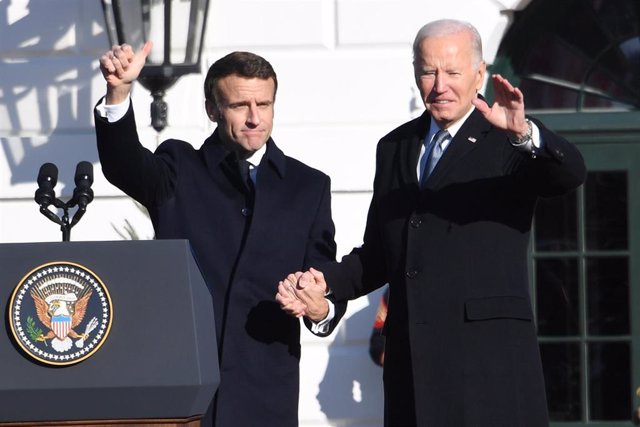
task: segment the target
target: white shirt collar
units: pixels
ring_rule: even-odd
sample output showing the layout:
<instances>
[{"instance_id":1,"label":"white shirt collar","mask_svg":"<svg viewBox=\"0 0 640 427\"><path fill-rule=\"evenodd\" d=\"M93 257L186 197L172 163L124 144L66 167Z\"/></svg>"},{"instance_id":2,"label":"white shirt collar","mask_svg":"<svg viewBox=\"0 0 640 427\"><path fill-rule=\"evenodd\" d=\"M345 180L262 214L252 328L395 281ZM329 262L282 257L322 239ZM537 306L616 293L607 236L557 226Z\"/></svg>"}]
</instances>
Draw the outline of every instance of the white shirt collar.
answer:
<instances>
[{"instance_id":1,"label":"white shirt collar","mask_svg":"<svg viewBox=\"0 0 640 427\"><path fill-rule=\"evenodd\" d=\"M417 177L419 181L421 176L423 163L423 157L427 155L426 148L427 142L429 142L433 139L435 135L440 129L435 120L431 117L429 130L421 147L416 168ZM446 129L449 133L450 137L441 142L441 146L444 151L456 134L473 111L475 107L472 106L468 112L460 119Z\"/></svg>"},{"instance_id":2,"label":"white shirt collar","mask_svg":"<svg viewBox=\"0 0 640 427\"><path fill-rule=\"evenodd\" d=\"M452 140L460 129L466 120L471 114L475 108L473 105L466 114L460 119L452 124L446 129L450 135L450 140ZM429 134L431 137L437 133L440 129L432 116L430 125Z\"/></svg>"},{"instance_id":3,"label":"white shirt collar","mask_svg":"<svg viewBox=\"0 0 640 427\"><path fill-rule=\"evenodd\" d=\"M253 168L257 167L260 163L266 152L267 146L266 142L262 147L251 154L246 160L250 163L250 167Z\"/></svg>"}]
</instances>

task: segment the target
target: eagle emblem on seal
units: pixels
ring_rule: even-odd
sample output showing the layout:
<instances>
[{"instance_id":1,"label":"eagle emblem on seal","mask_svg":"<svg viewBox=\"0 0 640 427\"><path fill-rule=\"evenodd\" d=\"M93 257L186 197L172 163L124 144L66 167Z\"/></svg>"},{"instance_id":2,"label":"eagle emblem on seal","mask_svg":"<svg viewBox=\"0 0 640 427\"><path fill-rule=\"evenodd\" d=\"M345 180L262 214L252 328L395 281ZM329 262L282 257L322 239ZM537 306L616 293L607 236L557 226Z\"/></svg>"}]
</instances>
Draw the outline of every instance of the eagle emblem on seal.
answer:
<instances>
[{"instance_id":1,"label":"eagle emblem on seal","mask_svg":"<svg viewBox=\"0 0 640 427\"><path fill-rule=\"evenodd\" d=\"M34 301L38 319L48 330L47 335L41 334L36 337L37 341L45 342L50 339L52 348L59 352L66 352L73 346L72 339L76 337L78 346L82 346L92 330L97 326L97 318L93 317L82 334L78 334L74 329L80 325L85 316L88 301L92 294L91 290L87 289L81 296L70 291L62 289L46 296L33 289L30 294Z\"/></svg>"},{"instance_id":2,"label":"eagle emblem on seal","mask_svg":"<svg viewBox=\"0 0 640 427\"><path fill-rule=\"evenodd\" d=\"M108 335L112 320L112 309L110 296L105 286L95 273L78 264L67 262L56 262L45 264L29 272L16 287L11 298L9 315L11 330L19 346L32 357L44 363L56 365L65 365L79 362L94 354L103 343Z\"/></svg>"}]
</instances>

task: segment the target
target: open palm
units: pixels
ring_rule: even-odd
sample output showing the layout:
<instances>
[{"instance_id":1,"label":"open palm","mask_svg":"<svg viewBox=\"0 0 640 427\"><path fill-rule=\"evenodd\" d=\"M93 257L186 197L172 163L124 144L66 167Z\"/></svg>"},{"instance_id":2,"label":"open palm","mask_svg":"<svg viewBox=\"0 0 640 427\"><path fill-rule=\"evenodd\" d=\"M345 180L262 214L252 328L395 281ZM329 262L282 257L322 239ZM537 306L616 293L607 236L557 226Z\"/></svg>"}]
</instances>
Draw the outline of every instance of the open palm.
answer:
<instances>
[{"instance_id":1,"label":"open palm","mask_svg":"<svg viewBox=\"0 0 640 427\"><path fill-rule=\"evenodd\" d=\"M491 77L493 85L495 101L491 107L481 99L477 98L472 101L476 107L492 125L516 135L523 135L527 130L527 125L525 121L524 94L517 87L513 87L508 80L499 75L494 75Z\"/></svg>"}]
</instances>

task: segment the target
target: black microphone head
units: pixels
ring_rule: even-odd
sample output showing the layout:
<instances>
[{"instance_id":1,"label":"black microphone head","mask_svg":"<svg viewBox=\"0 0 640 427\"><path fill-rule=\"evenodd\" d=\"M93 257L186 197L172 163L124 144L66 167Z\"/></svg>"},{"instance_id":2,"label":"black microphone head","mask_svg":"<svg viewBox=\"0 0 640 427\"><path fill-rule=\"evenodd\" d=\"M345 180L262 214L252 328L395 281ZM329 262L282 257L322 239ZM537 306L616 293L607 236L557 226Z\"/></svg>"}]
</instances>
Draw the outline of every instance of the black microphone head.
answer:
<instances>
[{"instance_id":1,"label":"black microphone head","mask_svg":"<svg viewBox=\"0 0 640 427\"><path fill-rule=\"evenodd\" d=\"M37 179L38 187L40 187L36 190L34 200L40 205L44 207L54 204L56 199L55 196L54 188L57 183L58 171L57 167L51 163L45 163L40 168Z\"/></svg>"},{"instance_id":2,"label":"black microphone head","mask_svg":"<svg viewBox=\"0 0 640 427\"><path fill-rule=\"evenodd\" d=\"M93 164L87 161L80 161L77 166L74 180L76 185L74 190L72 199L68 202L70 206L77 205L80 210L84 210L89 203L93 200L93 190L90 188L93 182Z\"/></svg>"},{"instance_id":3,"label":"black microphone head","mask_svg":"<svg viewBox=\"0 0 640 427\"><path fill-rule=\"evenodd\" d=\"M39 187L52 188L57 184L58 174L58 169L56 165L52 163L44 163L40 168L38 175L37 180Z\"/></svg>"},{"instance_id":4,"label":"black microphone head","mask_svg":"<svg viewBox=\"0 0 640 427\"><path fill-rule=\"evenodd\" d=\"M91 162L86 161L82 161L77 164L76 171L74 179L76 186L83 186L90 187L93 182L93 166Z\"/></svg>"}]
</instances>

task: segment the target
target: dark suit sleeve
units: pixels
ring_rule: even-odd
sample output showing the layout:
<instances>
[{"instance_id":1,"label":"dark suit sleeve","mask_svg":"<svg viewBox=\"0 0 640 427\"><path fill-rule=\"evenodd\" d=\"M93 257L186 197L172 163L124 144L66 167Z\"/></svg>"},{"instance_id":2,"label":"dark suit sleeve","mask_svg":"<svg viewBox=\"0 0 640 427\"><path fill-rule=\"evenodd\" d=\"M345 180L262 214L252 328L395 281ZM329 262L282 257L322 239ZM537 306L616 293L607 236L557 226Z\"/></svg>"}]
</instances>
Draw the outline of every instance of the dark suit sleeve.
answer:
<instances>
[{"instance_id":1,"label":"dark suit sleeve","mask_svg":"<svg viewBox=\"0 0 640 427\"><path fill-rule=\"evenodd\" d=\"M551 197L565 194L573 190L582 184L586 177L586 167L582 156L576 146L548 129L538 120L531 118L538 127L543 144L542 148L534 151L530 156L522 174L524 181L538 197Z\"/></svg>"},{"instance_id":2,"label":"dark suit sleeve","mask_svg":"<svg viewBox=\"0 0 640 427\"><path fill-rule=\"evenodd\" d=\"M95 108L94 112L98 153L103 173L108 181L145 206L149 206L167 198L172 192L174 187L175 165L171 155L157 156L143 146L139 141L133 109L130 105L126 115L116 122L110 123L98 114Z\"/></svg>"},{"instance_id":3,"label":"dark suit sleeve","mask_svg":"<svg viewBox=\"0 0 640 427\"><path fill-rule=\"evenodd\" d=\"M334 262L323 265L320 270L324 273L327 284L337 299L351 300L364 295L386 284L389 280L388 276L386 260L384 256L384 249L380 233L378 212L379 196L376 190L378 187L377 183L384 167L383 152L384 144L378 143L376 159L376 176L374 180L374 192L369 208L363 241L363 245L352 250L352 252L342 258L341 262Z\"/></svg>"},{"instance_id":4,"label":"dark suit sleeve","mask_svg":"<svg viewBox=\"0 0 640 427\"><path fill-rule=\"evenodd\" d=\"M315 213L315 219L308 238L305 259L305 269L312 267L316 268L320 265L329 261L335 261L336 254L335 229L331 214L331 201L330 178L325 176L320 200ZM334 303L335 311L334 317L330 323L327 332L314 334L322 337L327 336L332 333L345 313L347 304L347 300L337 300L333 295L328 298ZM305 325L311 332L311 323L308 319L304 318Z\"/></svg>"},{"instance_id":5,"label":"dark suit sleeve","mask_svg":"<svg viewBox=\"0 0 640 427\"><path fill-rule=\"evenodd\" d=\"M330 299L334 305L334 318L330 321L329 326L326 332L320 332L316 333L312 331L312 324L310 320L305 317L303 318L306 328L315 335L321 337L325 337L331 334L335 329L344 315L346 311L347 305L347 300L337 301L334 296L331 295L326 298Z\"/></svg>"}]
</instances>

